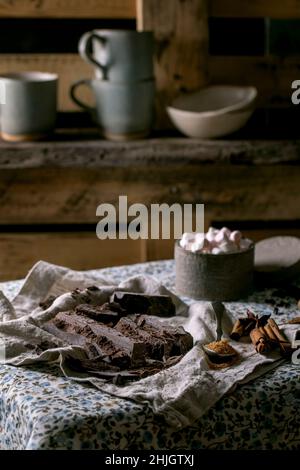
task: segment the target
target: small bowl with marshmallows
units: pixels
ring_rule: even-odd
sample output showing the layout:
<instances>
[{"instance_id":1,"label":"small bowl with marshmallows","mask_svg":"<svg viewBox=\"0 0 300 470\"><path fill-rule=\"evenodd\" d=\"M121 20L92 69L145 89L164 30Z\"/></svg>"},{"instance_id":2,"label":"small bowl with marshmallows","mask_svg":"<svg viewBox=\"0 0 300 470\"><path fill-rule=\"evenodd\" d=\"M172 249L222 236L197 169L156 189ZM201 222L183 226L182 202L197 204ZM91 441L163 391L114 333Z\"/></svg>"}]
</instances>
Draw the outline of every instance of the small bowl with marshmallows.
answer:
<instances>
[{"instance_id":1,"label":"small bowl with marshmallows","mask_svg":"<svg viewBox=\"0 0 300 470\"><path fill-rule=\"evenodd\" d=\"M176 289L179 294L199 300L211 300L228 301L241 299L247 297L253 290L254 256L254 244L252 240L244 237L239 230L230 231L226 226L220 229L211 228L205 233L184 233L180 240L176 240L175 247L176 281Z\"/></svg>"}]
</instances>

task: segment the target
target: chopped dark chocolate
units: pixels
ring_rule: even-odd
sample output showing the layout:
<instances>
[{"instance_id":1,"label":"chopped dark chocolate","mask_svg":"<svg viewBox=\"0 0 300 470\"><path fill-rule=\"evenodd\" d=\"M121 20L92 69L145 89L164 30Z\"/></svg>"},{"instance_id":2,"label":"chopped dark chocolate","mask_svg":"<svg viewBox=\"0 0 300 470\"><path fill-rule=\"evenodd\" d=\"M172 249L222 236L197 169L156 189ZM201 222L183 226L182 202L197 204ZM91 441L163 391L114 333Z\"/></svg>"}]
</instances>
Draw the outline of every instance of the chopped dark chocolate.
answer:
<instances>
[{"instance_id":1,"label":"chopped dark chocolate","mask_svg":"<svg viewBox=\"0 0 300 470\"><path fill-rule=\"evenodd\" d=\"M132 364L138 364L142 362L146 351L146 348L142 341L135 341L130 338L125 336L116 330L89 318L70 312L59 312L53 320L54 325L70 333L78 333L91 341L101 348L103 356L112 356L112 362L129 363L131 359Z\"/></svg>"},{"instance_id":2,"label":"chopped dark chocolate","mask_svg":"<svg viewBox=\"0 0 300 470\"><path fill-rule=\"evenodd\" d=\"M51 320L44 325L45 330L62 340L67 344L79 346L85 351L86 358L81 360L69 358L69 364L76 369L94 374L98 377L118 383L123 383L129 380L136 380L158 372L179 362L182 357L193 345L193 337L181 327L172 327L155 316L147 314L141 314L140 312L154 312L158 315L174 315L175 307L171 300L168 296L148 296L140 294L117 292L111 301L100 306L94 306L86 303L79 305L73 311L60 312ZM137 309L139 313L131 313Z\"/></svg>"},{"instance_id":3,"label":"chopped dark chocolate","mask_svg":"<svg viewBox=\"0 0 300 470\"><path fill-rule=\"evenodd\" d=\"M170 296L164 295L148 295L128 292L116 291L111 298L112 301L118 303L124 309L129 313L133 313L153 315L157 316L166 317L174 316L176 312L175 306Z\"/></svg>"}]
</instances>

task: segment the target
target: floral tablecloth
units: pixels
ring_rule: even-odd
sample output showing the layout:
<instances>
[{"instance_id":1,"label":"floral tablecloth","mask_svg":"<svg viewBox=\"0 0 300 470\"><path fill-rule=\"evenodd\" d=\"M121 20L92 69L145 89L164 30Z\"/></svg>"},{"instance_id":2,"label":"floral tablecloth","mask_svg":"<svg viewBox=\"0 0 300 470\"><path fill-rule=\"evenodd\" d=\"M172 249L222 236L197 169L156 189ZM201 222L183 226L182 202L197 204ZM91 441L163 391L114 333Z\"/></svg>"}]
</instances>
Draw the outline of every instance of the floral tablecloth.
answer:
<instances>
[{"instance_id":1,"label":"floral tablecloth","mask_svg":"<svg viewBox=\"0 0 300 470\"><path fill-rule=\"evenodd\" d=\"M73 382L62 376L57 366L36 366L28 368L18 368L10 366L0 366L0 449L208 449L300 449L300 366L287 361L253 382L239 386L232 392L224 397L193 426L176 432L165 425L163 419L156 416L145 406L129 401L113 397L88 386ZM174 288L174 261L161 261L122 267L101 269L96 272L102 277L106 275L118 282L132 275L145 273L164 283L169 288ZM272 313L274 304L279 306L278 322L284 321L296 310L295 300L285 297L275 288L254 293L247 301L247 305L256 313ZM0 288L10 299L17 293L22 281L0 284ZM226 303L234 316L245 315L245 302Z\"/></svg>"}]
</instances>

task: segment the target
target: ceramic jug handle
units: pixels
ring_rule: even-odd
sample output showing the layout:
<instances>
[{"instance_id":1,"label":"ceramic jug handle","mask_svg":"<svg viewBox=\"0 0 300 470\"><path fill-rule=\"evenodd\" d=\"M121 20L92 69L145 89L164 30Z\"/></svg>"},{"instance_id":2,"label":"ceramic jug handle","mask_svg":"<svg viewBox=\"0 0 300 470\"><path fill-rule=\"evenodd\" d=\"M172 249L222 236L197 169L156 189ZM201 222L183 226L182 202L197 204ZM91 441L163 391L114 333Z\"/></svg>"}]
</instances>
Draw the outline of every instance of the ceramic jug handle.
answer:
<instances>
[{"instance_id":1,"label":"ceramic jug handle","mask_svg":"<svg viewBox=\"0 0 300 470\"><path fill-rule=\"evenodd\" d=\"M75 82L71 85L70 92L70 96L73 101L80 107L88 111L93 113L94 112L94 108L86 104L82 101L76 96L76 90L79 86L84 85L88 86L90 89L91 85L91 80L89 79L82 79Z\"/></svg>"},{"instance_id":2,"label":"ceramic jug handle","mask_svg":"<svg viewBox=\"0 0 300 470\"><path fill-rule=\"evenodd\" d=\"M102 77L104 80L107 79L107 71L109 60L109 53L107 49L107 38L96 33L91 31L84 34L80 39L78 46L78 50L81 57L87 62L98 67L102 72ZM105 52L103 55L103 59L101 62L96 60L93 55L93 51L92 44L93 40L99 41Z\"/></svg>"}]
</instances>

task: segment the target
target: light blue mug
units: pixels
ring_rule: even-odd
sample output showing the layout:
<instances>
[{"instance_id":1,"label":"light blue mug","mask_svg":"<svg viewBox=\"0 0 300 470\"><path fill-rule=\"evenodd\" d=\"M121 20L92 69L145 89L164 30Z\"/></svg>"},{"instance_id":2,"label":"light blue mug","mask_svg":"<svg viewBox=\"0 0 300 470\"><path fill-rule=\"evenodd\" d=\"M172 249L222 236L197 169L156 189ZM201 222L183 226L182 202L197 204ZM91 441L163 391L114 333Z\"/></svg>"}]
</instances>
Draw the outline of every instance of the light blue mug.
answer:
<instances>
[{"instance_id":1,"label":"light blue mug","mask_svg":"<svg viewBox=\"0 0 300 470\"><path fill-rule=\"evenodd\" d=\"M9 73L0 75L0 87L2 98L0 106L0 122L1 136L4 140L13 141L37 140L45 137L51 133L55 127L57 107L57 86L58 78L56 74L40 72L21 72L19 73Z\"/></svg>"},{"instance_id":2,"label":"light blue mug","mask_svg":"<svg viewBox=\"0 0 300 470\"><path fill-rule=\"evenodd\" d=\"M70 95L74 102L82 108L89 111L98 125L100 126L103 136L111 140L118 140L122 141L142 138L149 134L153 123L155 88L155 80L147 80L135 83L115 83L98 79L84 79L76 82L71 86ZM84 103L76 96L76 88L83 85L88 86L92 91L95 99L96 107L91 107Z\"/></svg>"},{"instance_id":3,"label":"light blue mug","mask_svg":"<svg viewBox=\"0 0 300 470\"><path fill-rule=\"evenodd\" d=\"M153 65L153 52L154 46L153 33L149 31L137 32L139 31L115 30L94 30L84 34L81 38L79 42L78 48L80 56L87 62L96 66L96 77L115 82L135 82L145 80L153 79L154 74Z\"/></svg>"}]
</instances>

